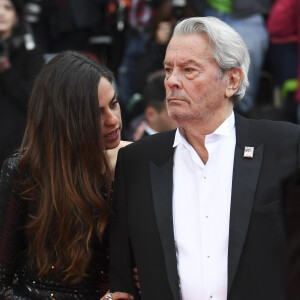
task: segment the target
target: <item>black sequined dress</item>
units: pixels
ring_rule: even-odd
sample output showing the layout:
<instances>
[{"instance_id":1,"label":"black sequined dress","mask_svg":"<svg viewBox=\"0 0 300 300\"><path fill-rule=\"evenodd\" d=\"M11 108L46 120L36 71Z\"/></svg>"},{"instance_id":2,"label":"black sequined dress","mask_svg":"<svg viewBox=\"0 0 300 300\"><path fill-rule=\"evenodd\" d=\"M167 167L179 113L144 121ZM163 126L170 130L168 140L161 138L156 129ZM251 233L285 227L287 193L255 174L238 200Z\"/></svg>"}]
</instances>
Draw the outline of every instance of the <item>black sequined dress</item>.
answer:
<instances>
[{"instance_id":1,"label":"black sequined dress","mask_svg":"<svg viewBox=\"0 0 300 300\"><path fill-rule=\"evenodd\" d=\"M1 174L0 181L0 299L25 300L39 300L43 299L62 300L73 300L75 299L98 300L105 294L109 287L108 280L109 259L107 254L108 250L107 234L101 243L95 235L92 241L91 247L93 252L91 262L87 271L88 275L78 285L64 284L59 280L63 274L58 270L53 269L53 273L45 278L38 278L36 272L32 271L28 264L27 245L25 234L24 227L28 222L28 212L30 212L30 201L26 201L20 198L16 190L16 182L20 177L20 173L17 167L18 161L18 155L14 154L4 163Z\"/></svg>"}]
</instances>

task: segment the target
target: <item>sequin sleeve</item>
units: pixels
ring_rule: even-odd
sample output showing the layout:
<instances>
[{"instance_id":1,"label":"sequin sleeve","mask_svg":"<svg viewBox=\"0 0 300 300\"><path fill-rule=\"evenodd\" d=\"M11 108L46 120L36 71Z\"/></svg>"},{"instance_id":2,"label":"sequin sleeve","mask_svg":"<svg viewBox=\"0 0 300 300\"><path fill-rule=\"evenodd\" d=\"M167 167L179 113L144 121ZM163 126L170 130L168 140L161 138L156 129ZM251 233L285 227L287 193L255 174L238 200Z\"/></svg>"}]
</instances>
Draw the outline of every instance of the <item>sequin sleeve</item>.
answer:
<instances>
[{"instance_id":1,"label":"sequin sleeve","mask_svg":"<svg viewBox=\"0 0 300 300\"><path fill-rule=\"evenodd\" d=\"M16 184L20 176L17 166L18 162L18 155L16 154L5 161L2 168L0 178L0 299L27 299L17 297L17 291L14 291L13 284L13 277L15 269L17 266L20 252L24 247L24 214L25 214L21 199L15 190Z\"/></svg>"}]
</instances>

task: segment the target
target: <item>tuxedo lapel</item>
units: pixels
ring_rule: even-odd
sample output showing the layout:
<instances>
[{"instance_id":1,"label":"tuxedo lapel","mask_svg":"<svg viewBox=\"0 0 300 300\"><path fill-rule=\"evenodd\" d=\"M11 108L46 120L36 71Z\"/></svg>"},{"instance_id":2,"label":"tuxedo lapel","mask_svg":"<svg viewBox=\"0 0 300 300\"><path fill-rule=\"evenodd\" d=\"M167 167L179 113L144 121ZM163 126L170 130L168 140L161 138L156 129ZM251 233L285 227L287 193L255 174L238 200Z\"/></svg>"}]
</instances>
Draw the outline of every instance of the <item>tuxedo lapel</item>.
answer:
<instances>
[{"instance_id":1,"label":"tuxedo lapel","mask_svg":"<svg viewBox=\"0 0 300 300\"><path fill-rule=\"evenodd\" d=\"M155 162L150 162L150 172L154 207L157 224L161 240L166 266L169 283L171 288L174 300L179 300L180 298L177 266L176 251L175 247L173 225L172 202L173 178L173 150L171 147L169 155L170 155L166 162L159 166Z\"/></svg>"},{"instance_id":2,"label":"tuxedo lapel","mask_svg":"<svg viewBox=\"0 0 300 300\"><path fill-rule=\"evenodd\" d=\"M259 145L256 143L248 120L236 114L236 144L234 162L232 188L231 206L230 219L229 238L228 261L228 295L234 280L244 245L251 216L257 183L263 156L263 144ZM245 145L246 146L254 147L253 158L243 158Z\"/></svg>"}]
</instances>

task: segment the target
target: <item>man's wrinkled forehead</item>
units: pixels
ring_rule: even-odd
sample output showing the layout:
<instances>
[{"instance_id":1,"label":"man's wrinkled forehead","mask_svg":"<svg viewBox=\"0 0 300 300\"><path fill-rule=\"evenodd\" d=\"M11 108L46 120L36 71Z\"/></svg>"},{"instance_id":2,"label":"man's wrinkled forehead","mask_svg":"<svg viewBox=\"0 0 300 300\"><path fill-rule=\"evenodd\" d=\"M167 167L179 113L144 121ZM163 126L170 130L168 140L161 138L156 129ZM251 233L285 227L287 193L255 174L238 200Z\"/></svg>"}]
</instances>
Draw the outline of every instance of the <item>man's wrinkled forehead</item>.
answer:
<instances>
[{"instance_id":1,"label":"man's wrinkled forehead","mask_svg":"<svg viewBox=\"0 0 300 300\"><path fill-rule=\"evenodd\" d=\"M198 34L194 34L192 35L180 35L173 37L170 41L168 46L163 64L164 67L174 65L174 63L185 66L186 65L194 65L199 66L201 60L209 60L216 61L212 55L208 39L206 35Z\"/></svg>"}]
</instances>

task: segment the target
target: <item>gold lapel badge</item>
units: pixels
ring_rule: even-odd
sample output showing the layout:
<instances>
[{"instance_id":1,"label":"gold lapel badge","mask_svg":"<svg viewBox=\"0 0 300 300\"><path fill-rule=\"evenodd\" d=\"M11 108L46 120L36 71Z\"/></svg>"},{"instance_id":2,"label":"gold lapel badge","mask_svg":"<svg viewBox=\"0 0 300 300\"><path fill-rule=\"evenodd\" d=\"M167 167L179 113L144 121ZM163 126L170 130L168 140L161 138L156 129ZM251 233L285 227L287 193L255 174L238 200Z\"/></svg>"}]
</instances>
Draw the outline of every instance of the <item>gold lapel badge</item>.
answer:
<instances>
[{"instance_id":1,"label":"gold lapel badge","mask_svg":"<svg viewBox=\"0 0 300 300\"><path fill-rule=\"evenodd\" d=\"M243 157L248 158L253 158L254 152L254 147L245 146L244 151Z\"/></svg>"}]
</instances>

